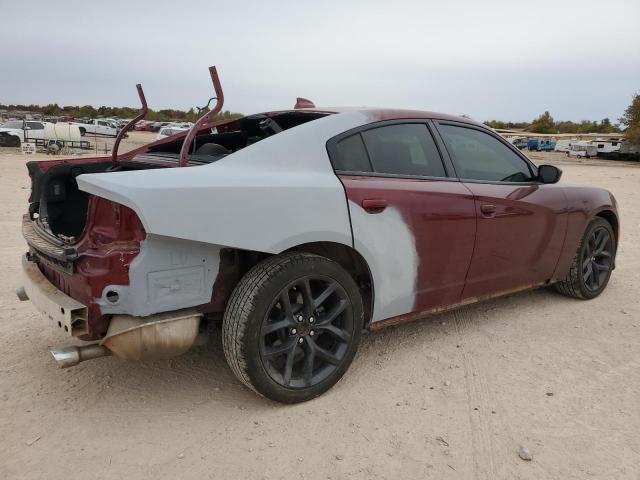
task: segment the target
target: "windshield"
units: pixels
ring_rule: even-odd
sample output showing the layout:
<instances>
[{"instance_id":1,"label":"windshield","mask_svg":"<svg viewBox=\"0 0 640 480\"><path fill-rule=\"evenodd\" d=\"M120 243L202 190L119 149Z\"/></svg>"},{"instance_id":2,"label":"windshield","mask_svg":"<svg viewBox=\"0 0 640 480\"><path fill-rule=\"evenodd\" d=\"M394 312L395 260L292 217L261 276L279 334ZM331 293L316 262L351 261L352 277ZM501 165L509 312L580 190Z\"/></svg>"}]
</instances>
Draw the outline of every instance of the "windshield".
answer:
<instances>
[{"instance_id":1,"label":"windshield","mask_svg":"<svg viewBox=\"0 0 640 480\"><path fill-rule=\"evenodd\" d=\"M1 125L0 124L0 128L23 129L23 122L21 121L9 121Z\"/></svg>"}]
</instances>

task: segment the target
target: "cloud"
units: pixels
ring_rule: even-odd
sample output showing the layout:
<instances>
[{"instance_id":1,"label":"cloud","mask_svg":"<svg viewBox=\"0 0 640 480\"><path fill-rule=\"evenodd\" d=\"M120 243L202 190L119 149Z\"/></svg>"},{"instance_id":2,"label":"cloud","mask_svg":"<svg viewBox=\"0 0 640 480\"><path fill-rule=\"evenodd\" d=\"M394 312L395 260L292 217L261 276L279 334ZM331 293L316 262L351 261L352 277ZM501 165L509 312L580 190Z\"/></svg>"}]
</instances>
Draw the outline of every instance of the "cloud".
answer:
<instances>
[{"instance_id":1,"label":"cloud","mask_svg":"<svg viewBox=\"0 0 640 480\"><path fill-rule=\"evenodd\" d=\"M527 120L548 108L557 119L618 118L639 86L640 71L640 1L612 0L605 5L598 1L429 1L281 1L193 2L157 1L152 3L115 0L107 2L53 2L33 0L27 16L19 1L2 6L3 27L0 33L3 48L0 103L43 103L109 105L136 105L137 99L133 85L141 81L153 108L186 108L204 104L212 93L206 67L217 64L222 80L228 109L247 113L292 106L296 96L304 96L324 105L370 105L412 107L468 114L480 120L492 118Z\"/></svg>"}]
</instances>

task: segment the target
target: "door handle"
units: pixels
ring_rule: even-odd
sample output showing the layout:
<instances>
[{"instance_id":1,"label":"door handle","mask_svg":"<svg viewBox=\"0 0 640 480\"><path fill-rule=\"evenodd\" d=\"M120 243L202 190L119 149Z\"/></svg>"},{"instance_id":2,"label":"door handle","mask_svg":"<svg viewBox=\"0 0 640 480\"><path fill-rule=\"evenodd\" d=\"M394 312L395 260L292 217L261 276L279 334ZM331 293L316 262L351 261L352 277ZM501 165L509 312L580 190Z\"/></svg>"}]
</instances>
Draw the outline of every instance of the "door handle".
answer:
<instances>
[{"instance_id":1,"label":"door handle","mask_svg":"<svg viewBox=\"0 0 640 480\"><path fill-rule=\"evenodd\" d=\"M486 216L493 216L496 212L497 208L495 205L491 204L482 204L480 207L480 211Z\"/></svg>"},{"instance_id":2,"label":"door handle","mask_svg":"<svg viewBox=\"0 0 640 480\"><path fill-rule=\"evenodd\" d=\"M371 214L380 213L386 209L387 205L387 201L384 199L377 198L375 199L366 199L362 200L361 204L364 210Z\"/></svg>"}]
</instances>

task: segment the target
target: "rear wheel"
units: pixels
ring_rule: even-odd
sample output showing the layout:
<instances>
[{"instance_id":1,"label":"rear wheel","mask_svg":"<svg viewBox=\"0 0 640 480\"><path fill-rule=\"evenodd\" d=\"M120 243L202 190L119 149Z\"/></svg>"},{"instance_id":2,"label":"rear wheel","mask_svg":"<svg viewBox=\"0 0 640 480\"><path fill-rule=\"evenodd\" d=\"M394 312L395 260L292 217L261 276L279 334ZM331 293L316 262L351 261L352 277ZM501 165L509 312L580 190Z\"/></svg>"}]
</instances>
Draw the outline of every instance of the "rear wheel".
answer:
<instances>
[{"instance_id":1,"label":"rear wheel","mask_svg":"<svg viewBox=\"0 0 640 480\"><path fill-rule=\"evenodd\" d=\"M231 296L223 320L223 345L226 358L235 375L249 388L273 400L286 403L302 402L318 396L333 386L345 373L354 357L359 344L363 322L362 302L356 282L340 265L324 257L303 253L288 253L265 260L248 272L239 283Z\"/></svg>"},{"instance_id":2,"label":"rear wheel","mask_svg":"<svg viewBox=\"0 0 640 480\"><path fill-rule=\"evenodd\" d=\"M581 299L590 299L599 296L607 285L614 266L616 249L615 236L611 224L602 218L597 217L589 225L579 245L568 276L562 281L555 284L556 290L564 295Z\"/></svg>"},{"instance_id":3,"label":"rear wheel","mask_svg":"<svg viewBox=\"0 0 640 480\"><path fill-rule=\"evenodd\" d=\"M12 147L19 148L21 145L21 140L17 136L9 135L7 138L7 145L8 147Z\"/></svg>"}]
</instances>

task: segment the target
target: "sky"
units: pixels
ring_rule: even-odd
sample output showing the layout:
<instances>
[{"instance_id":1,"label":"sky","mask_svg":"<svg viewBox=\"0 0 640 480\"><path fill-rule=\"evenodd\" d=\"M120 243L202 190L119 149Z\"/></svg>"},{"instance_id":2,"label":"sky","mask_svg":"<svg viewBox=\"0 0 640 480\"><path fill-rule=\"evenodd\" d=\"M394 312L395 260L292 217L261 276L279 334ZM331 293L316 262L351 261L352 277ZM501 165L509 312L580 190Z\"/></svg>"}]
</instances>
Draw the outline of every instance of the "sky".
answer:
<instances>
[{"instance_id":1,"label":"sky","mask_svg":"<svg viewBox=\"0 0 640 480\"><path fill-rule=\"evenodd\" d=\"M467 115L479 121L492 119L528 121L548 109L556 120L618 119L640 88L640 0L538 0L534 1L504 0L373 0L175 1L86 1L30 1L28 10L21 1L1 0L0 104L35 104L137 106L136 83L142 83L150 107L187 109L204 104L213 94L207 67L217 65L225 95L224 109L247 114L292 107L298 95L311 99L317 106L371 106L421 109Z\"/></svg>"}]
</instances>

